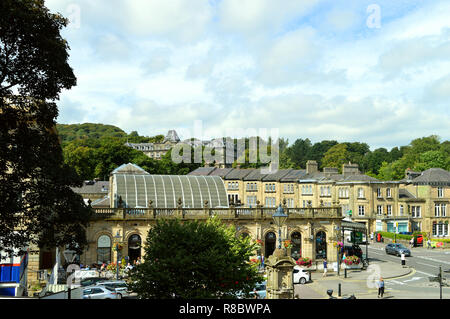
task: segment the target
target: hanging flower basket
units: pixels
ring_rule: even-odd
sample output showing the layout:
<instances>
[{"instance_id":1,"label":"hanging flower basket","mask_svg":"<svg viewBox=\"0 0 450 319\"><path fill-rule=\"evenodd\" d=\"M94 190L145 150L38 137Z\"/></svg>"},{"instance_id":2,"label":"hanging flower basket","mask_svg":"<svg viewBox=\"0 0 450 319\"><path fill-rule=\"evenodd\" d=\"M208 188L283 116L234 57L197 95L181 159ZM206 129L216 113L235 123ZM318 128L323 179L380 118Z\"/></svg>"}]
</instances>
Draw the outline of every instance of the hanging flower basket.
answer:
<instances>
[{"instance_id":1,"label":"hanging flower basket","mask_svg":"<svg viewBox=\"0 0 450 319\"><path fill-rule=\"evenodd\" d=\"M312 264L312 260L310 258L306 257L304 258L300 258L296 261L297 265L304 267L310 267Z\"/></svg>"},{"instance_id":2,"label":"hanging flower basket","mask_svg":"<svg viewBox=\"0 0 450 319\"><path fill-rule=\"evenodd\" d=\"M343 246L343 242L338 242L340 241L336 242L333 244L335 248L336 247L342 248Z\"/></svg>"},{"instance_id":3,"label":"hanging flower basket","mask_svg":"<svg viewBox=\"0 0 450 319\"><path fill-rule=\"evenodd\" d=\"M257 239L256 242L259 246L263 246L264 245L262 240L261 239Z\"/></svg>"},{"instance_id":4,"label":"hanging flower basket","mask_svg":"<svg viewBox=\"0 0 450 319\"><path fill-rule=\"evenodd\" d=\"M285 240L283 243L285 248L286 248L288 249L293 247L293 245L291 241L292 240Z\"/></svg>"},{"instance_id":5,"label":"hanging flower basket","mask_svg":"<svg viewBox=\"0 0 450 319\"><path fill-rule=\"evenodd\" d=\"M113 245L113 249L116 250L122 250L123 248L122 244L118 243L116 243Z\"/></svg>"}]
</instances>

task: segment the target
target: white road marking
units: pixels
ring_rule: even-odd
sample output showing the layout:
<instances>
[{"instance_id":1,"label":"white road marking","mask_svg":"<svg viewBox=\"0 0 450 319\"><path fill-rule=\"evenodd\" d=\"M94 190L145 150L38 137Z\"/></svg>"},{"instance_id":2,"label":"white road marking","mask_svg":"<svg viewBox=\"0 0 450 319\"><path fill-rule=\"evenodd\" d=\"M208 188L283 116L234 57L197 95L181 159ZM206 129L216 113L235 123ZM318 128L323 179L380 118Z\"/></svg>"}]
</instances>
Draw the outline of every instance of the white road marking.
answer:
<instances>
[{"instance_id":1,"label":"white road marking","mask_svg":"<svg viewBox=\"0 0 450 319\"><path fill-rule=\"evenodd\" d=\"M438 263L441 263L450 265L450 262L440 260L429 257L419 256L417 256L415 257L419 258L431 261Z\"/></svg>"},{"instance_id":2,"label":"white road marking","mask_svg":"<svg viewBox=\"0 0 450 319\"><path fill-rule=\"evenodd\" d=\"M419 262L415 262L418 264L426 266L436 268L440 268L438 266L427 264L421 263Z\"/></svg>"},{"instance_id":3,"label":"white road marking","mask_svg":"<svg viewBox=\"0 0 450 319\"><path fill-rule=\"evenodd\" d=\"M405 283L401 282L394 280L389 280L390 282L402 285L405 285L403 284Z\"/></svg>"},{"instance_id":4,"label":"white road marking","mask_svg":"<svg viewBox=\"0 0 450 319\"><path fill-rule=\"evenodd\" d=\"M417 274L418 273L424 274L430 277L436 277L436 274L431 274L416 270Z\"/></svg>"},{"instance_id":5,"label":"white road marking","mask_svg":"<svg viewBox=\"0 0 450 319\"><path fill-rule=\"evenodd\" d=\"M414 281L422 279L424 277L414 277L411 279L403 281L403 283L410 282L410 281Z\"/></svg>"}]
</instances>

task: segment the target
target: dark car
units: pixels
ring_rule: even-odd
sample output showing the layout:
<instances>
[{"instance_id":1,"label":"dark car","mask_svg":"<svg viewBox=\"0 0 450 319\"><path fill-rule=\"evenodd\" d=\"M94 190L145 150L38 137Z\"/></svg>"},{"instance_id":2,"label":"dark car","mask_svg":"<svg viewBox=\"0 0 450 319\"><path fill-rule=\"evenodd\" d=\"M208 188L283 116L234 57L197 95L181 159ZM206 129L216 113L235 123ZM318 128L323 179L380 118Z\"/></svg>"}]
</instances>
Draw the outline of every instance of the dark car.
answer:
<instances>
[{"instance_id":1,"label":"dark car","mask_svg":"<svg viewBox=\"0 0 450 319\"><path fill-rule=\"evenodd\" d=\"M400 256L403 252L405 255L406 256L411 256L411 253L409 249L403 245L401 244L395 243L391 243L393 244L388 244L385 248L386 254L392 254L398 256Z\"/></svg>"},{"instance_id":2,"label":"dark car","mask_svg":"<svg viewBox=\"0 0 450 319\"><path fill-rule=\"evenodd\" d=\"M362 249L357 245L353 245L351 246L344 246L344 252L346 255L347 256L357 256L358 258L362 258L363 254Z\"/></svg>"}]
</instances>

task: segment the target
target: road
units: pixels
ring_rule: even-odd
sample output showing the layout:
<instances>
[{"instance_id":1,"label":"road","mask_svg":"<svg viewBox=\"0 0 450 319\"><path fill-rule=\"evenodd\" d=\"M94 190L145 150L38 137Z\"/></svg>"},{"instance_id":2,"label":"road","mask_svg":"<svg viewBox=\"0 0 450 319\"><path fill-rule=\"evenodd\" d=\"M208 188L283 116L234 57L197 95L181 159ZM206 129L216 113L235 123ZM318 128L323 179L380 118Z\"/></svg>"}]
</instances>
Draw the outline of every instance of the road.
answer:
<instances>
[{"instance_id":1,"label":"road","mask_svg":"<svg viewBox=\"0 0 450 319\"><path fill-rule=\"evenodd\" d=\"M406 265L413 269L412 274L399 278L390 279L386 281L386 291L396 292L397 296L416 298L439 298L440 296L438 283L429 281L429 277L436 277L439 272L440 265L443 271L443 276L450 282L450 272L444 272L450 269L450 251L444 250L432 249L428 250L422 247L416 247L411 249L411 256L406 258ZM386 244L378 243L373 243L369 245L369 260L389 261L401 264L400 257L385 254L385 248ZM450 298L450 288L443 288L443 298ZM365 251L365 246L363 250Z\"/></svg>"}]
</instances>

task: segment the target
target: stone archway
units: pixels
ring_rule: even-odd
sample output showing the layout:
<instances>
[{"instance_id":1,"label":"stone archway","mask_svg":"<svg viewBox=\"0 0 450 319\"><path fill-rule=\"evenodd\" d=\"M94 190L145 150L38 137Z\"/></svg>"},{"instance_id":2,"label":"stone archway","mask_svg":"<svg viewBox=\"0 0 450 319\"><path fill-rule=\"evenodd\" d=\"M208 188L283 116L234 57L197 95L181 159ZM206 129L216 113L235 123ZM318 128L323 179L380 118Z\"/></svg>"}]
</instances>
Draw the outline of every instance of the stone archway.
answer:
<instances>
[{"instance_id":1,"label":"stone archway","mask_svg":"<svg viewBox=\"0 0 450 319\"><path fill-rule=\"evenodd\" d=\"M291 257L297 260L302 256L302 244L301 246L302 237L301 233L298 231L293 231L291 235L291 239L290 239L292 243L291 253Z\"/></svg>"},{"instance_id":2,"label":"stone archway","mask_svg":"<svg viewBox=\"0 0 450 319\"><path fill-rule=\"evenodd\" d=\"M327 257L327 245L326 232L322 230L321 230L316 233L315 238L315 259L322 259Z\"/></svg>"},{"instance_id":3,"label":"stone archway","mask_svg":"<svg viewBox=\"0 0 450 319\"><path fill-rule=\"evenodd\" d=\"M270 231L266 233L265 238L265 244L264 242L265 248L265 258L267 258L271 255L272 255L276 247L276 239L277 241L276 234L272 231Z\"/></svg>"},{"instance_id":4,"label":"stone archway","mask_svg":"<svg viewBox=\"0 0 450 319\"><path fill-rule=\"evenodd\" d=\"M141 242L142 244L141 236L137 234L133 234L129 237L128 242L128 252L129 262L133 265L136 260L141 259Z\"/></svg>"}]
</instances>

